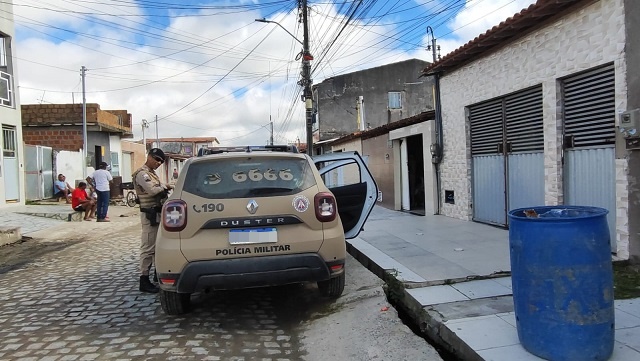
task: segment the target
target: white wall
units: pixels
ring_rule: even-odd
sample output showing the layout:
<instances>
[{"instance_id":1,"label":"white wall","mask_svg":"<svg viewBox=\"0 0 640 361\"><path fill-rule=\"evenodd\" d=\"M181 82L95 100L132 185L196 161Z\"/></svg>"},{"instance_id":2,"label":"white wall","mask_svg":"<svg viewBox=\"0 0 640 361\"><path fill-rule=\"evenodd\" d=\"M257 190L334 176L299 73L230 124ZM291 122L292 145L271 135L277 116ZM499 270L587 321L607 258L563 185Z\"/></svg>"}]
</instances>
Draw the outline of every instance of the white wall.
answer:
<instances>
[{"instance_id":1,"label":"white wall","mask_svg":"<svg viewBox=\"0 0 640 361\"><path fill-rule=\"evenodd\" d=\"M110 153L117 153L118 155L118 165L119 169L117 174L115 175L121 176L122 174L122 169L121 171L122 163L122 156L123 158L121 143L121 139L119 135L110 135L109 137L109 141ZM113 158L109 164L113 165Z\"/></svg>"},{"instance_id":2,"label":"white wall","mask_svg":"<svg viewBox=\"0 0 640 361\"><path fill-rule=\"evenodd\" d=\"M54 174L55 179L57 179L57 175L61 173L65 175L68 183L73 187L75 187L78 181L84 181L82 166L82 151L75 152L67 151L60 151L57 152L55 168L57 173ZM88 175L92 174L91 170ZM92 170L91 166L89 169Z\"/></svg>"},{"instance_id":3,"label":"white wall","mask_svg":"<svg viewBox=\"0 0 640 361\"><path fill-rule=\"evenodd\" d=\"M623 0L602 0L590 4L494 52L444 76L441 80L441 90L444 144L444 156L442 166L442 189L456 190L456 205L443 203L442 214L458 218L470 219L472 214L470 206L471 186L471 163L468 124L465 117L465 107L469 105L510 93L538 84L543 84L544 147L545 155L545 203L549 205L560 204L563 200L563 186L560 141L561 127L557 79L578 72L611 62L615 64L616 106L617 111L626 110L626 65L624 56L625 32ZM627 196L626 159L616 159L618 214L617 227L619 251L618 255L624 257L626 253L620 247L628 244Z\"/></svg>"},{"instance_id":4,"label":"white wall","mask_svg":"<svg viewBox=\"0 0 640 361\"><path fill-rule=\"evenodd\" d=\"M25 192L24 155L24 150L22 138L22 127L19 95L18 88L19 81L18 79L17 58L18 54L15 45L15 29L13 17L13 5L10 1L5 3L0 3L0 11L4 14L0 19L0 31L13 39L11 49L13 60L9 59L12 63L13 90L14 98L14 106L10 108L4 106L0 106L0 123L14 127L16 131L16 153L18 164L18 169L16 170L18 174L19 196L19 202L12 204L24 205L26 196ZM0 151L0 165L2 165L2 169L0 173L0 206L9 205L5 200L5 182L4 175L6 170L4 168L4 158ZM3 141L0 137L0 143Z\"/></svg>"}]
</instances>

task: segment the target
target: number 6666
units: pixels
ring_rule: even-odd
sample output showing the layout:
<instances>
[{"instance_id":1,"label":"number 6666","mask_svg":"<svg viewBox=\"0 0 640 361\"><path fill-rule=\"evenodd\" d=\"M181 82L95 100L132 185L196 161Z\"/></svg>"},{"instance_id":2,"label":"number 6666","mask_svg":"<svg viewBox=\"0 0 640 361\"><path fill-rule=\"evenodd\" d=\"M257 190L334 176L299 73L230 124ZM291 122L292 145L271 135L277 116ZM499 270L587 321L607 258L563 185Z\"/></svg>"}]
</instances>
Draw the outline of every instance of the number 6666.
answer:
<instances>
[{"instance_id":1,"label":"number 6666","mask_svg":"<svg viewBox=\"0 0 640 361\"><path fill-rule=\"evenodd\" d=\"M278 171L272 169L268 169L263 172L258 169L252 169L246 172L242 171L233 173L232 177L234 181L239 183L244 182L248 179L256 182L265 180L270 181L274 181L279 178L286 181L289 181L293 179L293 176L290 169L285 169Z\"/></svg>"}]
</instances>

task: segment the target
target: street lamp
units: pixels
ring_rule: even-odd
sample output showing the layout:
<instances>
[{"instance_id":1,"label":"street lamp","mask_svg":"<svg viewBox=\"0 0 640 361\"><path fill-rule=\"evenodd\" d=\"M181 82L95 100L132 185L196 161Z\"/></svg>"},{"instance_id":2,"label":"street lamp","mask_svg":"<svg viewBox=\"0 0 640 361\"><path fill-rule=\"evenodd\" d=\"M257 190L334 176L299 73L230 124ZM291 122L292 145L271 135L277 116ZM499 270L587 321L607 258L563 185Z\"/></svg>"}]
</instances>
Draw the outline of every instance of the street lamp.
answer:
<instances>
[{"instance_id":1,"label":"street lamp","mask_svg":"<svg viewBox=\"0 0 640 361\"><path fill-rule=\"evenodd\" d=\"M303 92L302 99L305 103L306 133L307 143L307 154L311 156L313 153L312 115L313 107L312 93L311 88L312 83L310 62L313 58L309 51L309 43L306 0L303 0L303 16L304 36L303 41L301 41L279 23L275 21L267 20L265 18L259 19L255 19L256 22L269 23L276 24L288 33L292 37L303 46L302 54L302 78L299 83L303 88Z\"/></svg>"},{"instance_id":2,"label":"street lamp","mask_svg":"<svg viewBox=\"0 0 640 361\"><path fill-rule=\"evenodd\" d=\"M302 45L304 46L304 43L298 39L290 32L284 27L282 25L275 21L267 20L264 18L260 19L255 19L256 22L268 23L272 23L277 25L283 29L285 31L298 42Z\"/></svg>"}]
</instances>

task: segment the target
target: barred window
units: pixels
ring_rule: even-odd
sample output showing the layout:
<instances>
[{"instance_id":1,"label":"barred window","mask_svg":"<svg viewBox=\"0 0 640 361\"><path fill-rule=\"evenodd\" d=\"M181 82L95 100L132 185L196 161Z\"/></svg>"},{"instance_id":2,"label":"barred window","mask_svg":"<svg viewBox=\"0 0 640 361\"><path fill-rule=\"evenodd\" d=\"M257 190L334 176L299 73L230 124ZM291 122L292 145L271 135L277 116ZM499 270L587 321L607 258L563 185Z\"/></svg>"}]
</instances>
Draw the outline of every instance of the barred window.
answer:
<instances>
[{"instance_id":1,"label":"barred window","mask_svg":"<svg viewBox=\"0 0 640 361\"><path fill-rule=\"evenodd\" d=\"M16 132L15 127L9 127L3 126L2 130L3 132L2 144L3 148L3 155L6 157L16 157L16 152L17 148L16 143Z\"/></svg>"}]
</instances>

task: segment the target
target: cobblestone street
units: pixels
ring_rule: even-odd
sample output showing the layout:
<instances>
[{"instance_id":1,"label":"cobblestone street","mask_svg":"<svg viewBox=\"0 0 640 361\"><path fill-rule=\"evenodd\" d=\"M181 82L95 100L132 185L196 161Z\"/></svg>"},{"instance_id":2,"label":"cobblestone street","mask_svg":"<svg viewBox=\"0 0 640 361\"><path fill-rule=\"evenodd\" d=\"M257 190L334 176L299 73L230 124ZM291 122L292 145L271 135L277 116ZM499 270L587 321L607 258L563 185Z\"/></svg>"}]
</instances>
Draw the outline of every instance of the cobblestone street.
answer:
<instances>
[{"instance_id":1,"label":"cobblestone street","mask_svg":"<svg viewBox=\"0 0 640 361\"><path fill-rule=\"evenodd\" d=\"M319 301L314 288L300 286L218 293L194 297L194 312L182 317L170 317L163 314L155 295L142 294L138 290L137 266L140 223L136 214L128 217L112 217L112 223L69 222L44 233L43 241L52 242L73 239L81 241L59 251L49 253L23 266L0 275L0 360L110 360L124 359L211 360L300 360L299 341L295 328L300 323L300 317L308 317L312 309L316 309L329 301ZM303 315L296 312L298 308L305 310Z\"/></svg>"}]
</instances>

